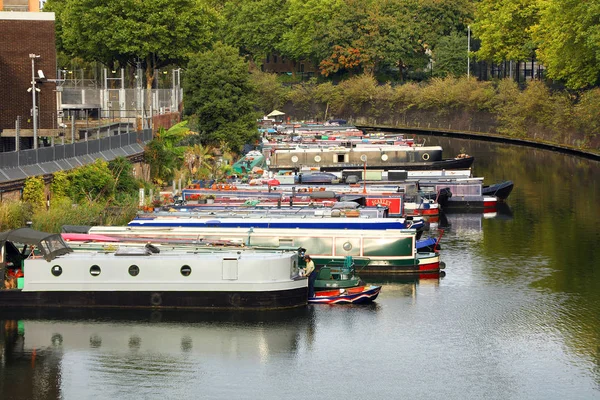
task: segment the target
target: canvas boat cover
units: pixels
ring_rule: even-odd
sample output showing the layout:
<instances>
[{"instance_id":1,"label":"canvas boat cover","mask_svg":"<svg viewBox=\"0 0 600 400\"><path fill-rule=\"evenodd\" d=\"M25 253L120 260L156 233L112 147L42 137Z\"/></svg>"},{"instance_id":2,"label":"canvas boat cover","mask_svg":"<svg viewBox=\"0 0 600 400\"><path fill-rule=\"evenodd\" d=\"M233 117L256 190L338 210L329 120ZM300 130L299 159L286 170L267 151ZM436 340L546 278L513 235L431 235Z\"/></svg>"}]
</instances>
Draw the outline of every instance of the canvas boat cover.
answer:
<instances>
[{"instance_id":1,"label":"canvas boat cover","mask_svg":"<svg viewBox=\"0 0 600 400\"><path fill-rule=\"evenodd\" d=\"M24 244L32 246L34 245L41 251L43 258L49 261L59 256L74 251L66 245L60 234L53 234L37 231L30 228L20 228L0 233L0 246L3 247L7 241L8 242Z\"/></svg>"}]
</instances>

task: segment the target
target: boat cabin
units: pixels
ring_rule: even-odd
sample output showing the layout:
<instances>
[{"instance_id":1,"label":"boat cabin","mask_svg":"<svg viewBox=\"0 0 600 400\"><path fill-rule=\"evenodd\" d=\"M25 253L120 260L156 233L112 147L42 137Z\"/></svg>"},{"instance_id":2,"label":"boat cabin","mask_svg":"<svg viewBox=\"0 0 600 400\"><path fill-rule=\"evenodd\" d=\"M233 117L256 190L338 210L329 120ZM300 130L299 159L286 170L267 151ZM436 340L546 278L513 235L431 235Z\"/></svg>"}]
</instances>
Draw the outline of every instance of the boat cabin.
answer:
<instances>
[{"instance_id":1,"label":"boat cabin","mask_svg":"<svg viewBox=\"0 0 600 400\"><path fill-rule=\"evenodd\" d=\"M56 257L73 251L65 243L60 234L50 234L33 230L29 228L20 228L0 233L0 289L12 289L17 288L22 285L18 279L23 277L24 273L24 261L29 258L40 257L50 261Z\"/></svg>"}]
</instances>

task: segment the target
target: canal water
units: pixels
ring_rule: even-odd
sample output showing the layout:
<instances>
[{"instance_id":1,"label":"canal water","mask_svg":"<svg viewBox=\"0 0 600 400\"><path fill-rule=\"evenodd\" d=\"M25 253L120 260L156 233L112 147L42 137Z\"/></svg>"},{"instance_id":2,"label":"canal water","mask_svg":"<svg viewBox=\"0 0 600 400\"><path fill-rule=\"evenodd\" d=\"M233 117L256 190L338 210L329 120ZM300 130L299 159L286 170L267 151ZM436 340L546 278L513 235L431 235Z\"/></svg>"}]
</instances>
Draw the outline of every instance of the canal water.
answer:
<instances>
[{"instance_id":1,"label":"canal water","mask_svg":"<svg viewBox=\"0 0 600 400\"><path fill-rule=\"evenodd\" d=\"M23 314L9 310L0 311L0 399L160 399L183 398L222 399L310 399L367 398L388 399L600 399L600 163L548 151L480 141L427 137L428 144L441 144L447 157L464 152L475 156L474 172L488 183L511 179L516 185L505 206L495 214L449 214L438 225L446 229L441 243L447 274L440 279L377 279L385 286L375 304L367 306L314 306L282 312L250 313L76 312Z\"/></svg>"}]
</instances>

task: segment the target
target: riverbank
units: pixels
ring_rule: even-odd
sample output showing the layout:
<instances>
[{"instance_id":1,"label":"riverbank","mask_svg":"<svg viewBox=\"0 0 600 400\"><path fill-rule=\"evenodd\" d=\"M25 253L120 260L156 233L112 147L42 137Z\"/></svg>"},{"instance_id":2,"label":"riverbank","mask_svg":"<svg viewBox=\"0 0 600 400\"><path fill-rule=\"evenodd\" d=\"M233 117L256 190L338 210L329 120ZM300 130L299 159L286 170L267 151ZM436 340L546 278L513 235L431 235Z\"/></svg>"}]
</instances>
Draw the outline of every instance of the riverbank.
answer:
<instances>
[{"instance_id":1,"label":"riverbank","mask_svg":"<svg viewBox=\"0 0 600 400\"><path fill-rule=\"evenodd\" d=\"M381 131L394 132L406 134L413 134L437 136L445 136L457 138L481 140L490 142L507 143L556 151L567 154L575 155L597 161L600 161L600 150L580 149L560 144L513 137L496 134L477 132L469 132L453 130L412 127L393 127L382 125L373 126L367 125L355 125L360 129L368 131Z\"/></svg>"}]
</instances>

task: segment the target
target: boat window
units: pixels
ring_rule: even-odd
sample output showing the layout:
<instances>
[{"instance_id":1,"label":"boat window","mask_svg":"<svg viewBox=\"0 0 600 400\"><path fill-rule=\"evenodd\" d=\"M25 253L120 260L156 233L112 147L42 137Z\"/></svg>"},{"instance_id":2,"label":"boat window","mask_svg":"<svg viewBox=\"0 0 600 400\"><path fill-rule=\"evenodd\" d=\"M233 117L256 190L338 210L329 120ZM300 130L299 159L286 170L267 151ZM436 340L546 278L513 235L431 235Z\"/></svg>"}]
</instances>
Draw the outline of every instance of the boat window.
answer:
<instances>
[{"instance_id":1,"label":"boat window","mask_svg":"<svg viewBox=\"0 0 600 400\"><path fill-rule=\"evenodd\" d=\"M90 269L90 273L92 276L96 276L100 275L101 271L100 267L97 265L93 265Z\"/></svg>"},{"instance_id":2,"label":"boat window","mask_svg":"<svg viewBox=\"0 0 600 400\"><path fill-rule=\"evenodd\" d=\"M136 265L131 265L128 271L131 276L137 276L139 273L139 267Z\"/></svg>"},{"instance_id":3,"label":"boat window","mask_svg":"<svg viewBox=\"0 0 600 400\"><path fill-rule=\"evenodd\" d=\"M336 154L337 157L337 161L335 162L342 163L345 161L345 155L343 154Z\"/></svg>"},{"instance_id":4,"label":"boat window","mask_svg":"<svg viewBox=\"0 0 600 400\"><path fill-rule=\"evenodd\" d=\"M182 275L187 277L188 276L190 275L192 271L190 266L186 265L185 265L181 267L180 271Z\"/></svg>"},{"instance_id":5,"label":"boat window","mask_svg":"<svg viewBox=\"0 0 600 400\"><path fill-rule=\"evenodd\" d=\"M57 277L61 275L62 273L62 267L59 265L54 265L51 269L52 276L53 275Z\"/></svg>"}]
</instances>

